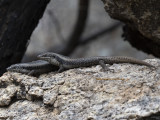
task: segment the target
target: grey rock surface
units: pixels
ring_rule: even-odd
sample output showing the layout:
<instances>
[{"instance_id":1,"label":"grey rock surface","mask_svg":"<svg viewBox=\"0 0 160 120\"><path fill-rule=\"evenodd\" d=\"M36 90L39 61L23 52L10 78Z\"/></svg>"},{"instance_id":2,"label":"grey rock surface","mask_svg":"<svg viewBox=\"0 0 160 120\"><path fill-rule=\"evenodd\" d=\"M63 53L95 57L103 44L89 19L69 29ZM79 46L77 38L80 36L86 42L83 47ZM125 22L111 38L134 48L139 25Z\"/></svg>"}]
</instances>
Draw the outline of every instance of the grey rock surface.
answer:
<instances>
[{"instance_id":1,"label":"grey rock surface","mask_svg":"<svg viewBox=\"0 0 160 120\"><path fill-rule=\"evenodd\" d=\"M128 64L114 64L109 68L114 70L114 72L108 71L109 72L104 72L99 65L94 67L72 69L61 73L57 73L53 72L46 74L41 75L37 78L18 73L12 73L8 72L3 75L0 79L0 119L7 120L74 120L130 120L153 119L157 120L160 119L159 115L160 111L160 73L159 69L153 70L145 66L136 65ZM157 66L160 66L160 60L156 59L149 59L145 61Z\"/></svg>"},{"instance_id":2,"label":"grey rock surface","mask_svg":"<svg viewBox=\"0 0 160 120\"><path fill-rule=\"evenodd\" d=\"M110 16L116 19L118 19L128 24L134 28L135 27L141 34L147 38L150 38L151 40L158 41L160 40L160 25L159 27L160 21L160 16L159 18L160 13L160 9L159 4L160 6L160 1L158 0L147 0L149 1L143 0L102 0L105 4L105 8L107 12L108 12Z\"/></svg>"},{"instance_id":3,"label":"grey rock surface","mask_svg":"<svg viewBox=\"0 0 160 120\"><path fill-rule=\"evenodd\" d=\"M160 25L160 16L159 18L160 12L160 1L158 0L112 0L101 0L105 5L105 9L109 15L113 18L121 21L125 23L125 27L123 27L123 35L124 39L128 41L131 45L139 50L141 50L146 53L154 55L154 56L159 58L160 56Z\"/></svg>"}]
</instances>

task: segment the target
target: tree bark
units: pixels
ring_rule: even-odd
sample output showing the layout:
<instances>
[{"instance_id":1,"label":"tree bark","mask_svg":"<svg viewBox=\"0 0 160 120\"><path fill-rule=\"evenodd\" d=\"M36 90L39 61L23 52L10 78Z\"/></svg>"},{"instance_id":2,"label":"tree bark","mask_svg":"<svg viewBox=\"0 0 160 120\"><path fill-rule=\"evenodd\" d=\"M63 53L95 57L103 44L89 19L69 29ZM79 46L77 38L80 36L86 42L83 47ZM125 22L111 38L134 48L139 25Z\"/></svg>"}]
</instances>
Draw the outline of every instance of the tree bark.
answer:
<instances>
[{"instance_id":1,"label":"tree bark","mask_svg":"<svg viewBox=\"0 0 160 120\"><path fill-rule=\"evenodd\" d=\"M28 41L33 31L37 25L39 21L39 20L42 16L46 7L50 0L0 0L0 46L0 75L5 72L6 67L10 66L12 64L20 62L26 50Z\"/></svg>"}]
</instances>

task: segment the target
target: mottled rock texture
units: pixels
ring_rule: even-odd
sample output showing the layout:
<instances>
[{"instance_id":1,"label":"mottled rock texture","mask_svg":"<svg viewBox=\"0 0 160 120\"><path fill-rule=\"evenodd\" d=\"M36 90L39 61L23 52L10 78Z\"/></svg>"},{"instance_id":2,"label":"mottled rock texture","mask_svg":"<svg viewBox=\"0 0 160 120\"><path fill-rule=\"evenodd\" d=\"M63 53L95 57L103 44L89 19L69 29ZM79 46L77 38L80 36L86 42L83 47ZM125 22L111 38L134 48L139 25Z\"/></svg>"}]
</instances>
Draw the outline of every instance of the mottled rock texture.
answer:
<instances>
[{"instance_id":1,"label":"mottled rock texture","mask_svg":"<svg viewBox=\"0 0 160 120\"><path fill-rule=\"evenodd\" d=\"M100 66L95 66L88 68L80 68L68 70L64 72L60 73L55 73L53 72L39 76L38 78L25 75L18 73L12 73L6 72L0 79L0 119L13 120L80 120L135 120L156 118L158 119L160 111L160 73L159 69L153 70L145 66L136 65L128 64L114 64L109 68L114 70L114 72L104 72ZM160 60L156 59L146 60L148 62L156 66L160 66Z\"/></svg>"},{"instance_id":2,"label":"mottled rock texture","mask_svg":"<svg viewBox=\"0 0 160 120\"><path fill-rule=\"evenodd\" d=\"M108 13L112 18L117 19L124 22L127 26L124 31L125 33L125 37L131 44L137 48L142 50L146 52L154 55L160 57L160 12L160 0L101 0L104 2L105 6L105 8Z\"/></svg>"}]
</instances>

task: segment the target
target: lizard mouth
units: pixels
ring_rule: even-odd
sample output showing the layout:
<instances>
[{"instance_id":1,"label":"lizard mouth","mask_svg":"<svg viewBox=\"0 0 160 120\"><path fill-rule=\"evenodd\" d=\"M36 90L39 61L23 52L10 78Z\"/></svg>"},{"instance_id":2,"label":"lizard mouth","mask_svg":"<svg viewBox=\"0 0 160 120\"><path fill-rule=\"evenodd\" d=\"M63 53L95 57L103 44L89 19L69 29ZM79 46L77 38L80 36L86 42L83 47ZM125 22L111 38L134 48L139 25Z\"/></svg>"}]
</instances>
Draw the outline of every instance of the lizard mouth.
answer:
<instances>
[{"instance_id":1,"label":"lizard mouth","mask_svg":"<svg viewBox=\"0 0 160 120\"><path fill-rule=\"evenodd\" d=\"M38 57L39 59L48 61L50 58L51 57L41 56L43 55L38 55Z\"/></svg>"},{"instance_id":2,"label":"lizard mouth","mask_svg":"<svg viewBox=\"0 0 160 120\"><path fill-rule=\"evenodd\" d=\"M43 55L39 55L36 57L41 58L46 57Z\"/></svg>"}]
</instances>

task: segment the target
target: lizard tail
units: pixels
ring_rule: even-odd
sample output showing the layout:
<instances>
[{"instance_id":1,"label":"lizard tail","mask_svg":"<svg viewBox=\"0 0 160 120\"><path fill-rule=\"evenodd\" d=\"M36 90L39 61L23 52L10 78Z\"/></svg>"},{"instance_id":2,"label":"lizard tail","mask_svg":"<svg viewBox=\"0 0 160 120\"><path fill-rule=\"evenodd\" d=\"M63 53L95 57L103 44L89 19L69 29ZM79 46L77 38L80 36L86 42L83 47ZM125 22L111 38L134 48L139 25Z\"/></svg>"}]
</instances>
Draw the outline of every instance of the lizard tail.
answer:
<instances>
[{"instance_id":1,"label":"lizard tail","mask_svg":"<svg viewBox=\"0 0 160 120\"><path fill-rule=\"evenodd\" d=\"M144 61L143 61L130 57L116 56L118 57L110 57L107 59L111 62L112 61L114 63L129 63L134 64L143 65L147 66L151 68L157 68L155 66L148 63Z\"/></svg>"}]
</instances>

